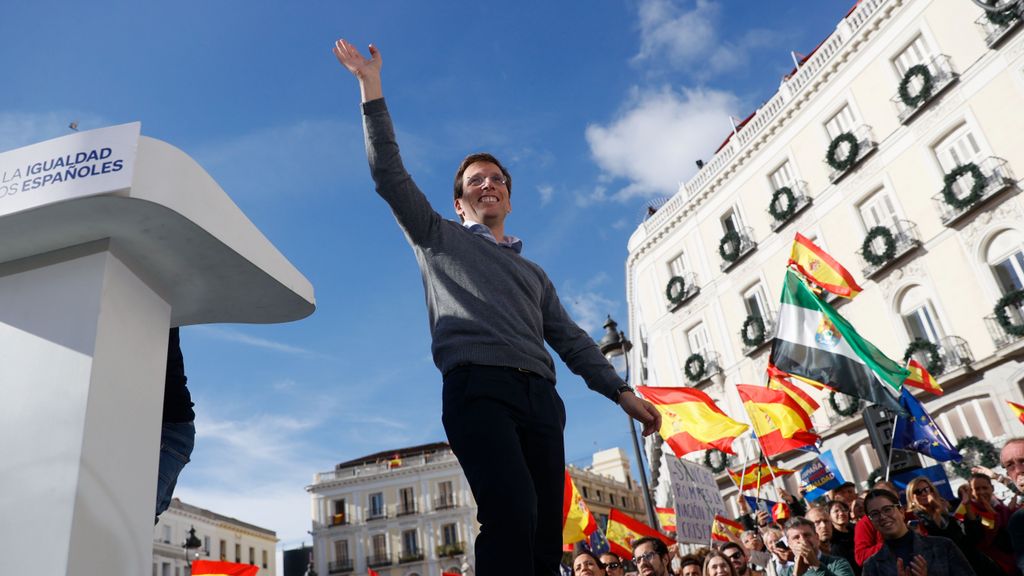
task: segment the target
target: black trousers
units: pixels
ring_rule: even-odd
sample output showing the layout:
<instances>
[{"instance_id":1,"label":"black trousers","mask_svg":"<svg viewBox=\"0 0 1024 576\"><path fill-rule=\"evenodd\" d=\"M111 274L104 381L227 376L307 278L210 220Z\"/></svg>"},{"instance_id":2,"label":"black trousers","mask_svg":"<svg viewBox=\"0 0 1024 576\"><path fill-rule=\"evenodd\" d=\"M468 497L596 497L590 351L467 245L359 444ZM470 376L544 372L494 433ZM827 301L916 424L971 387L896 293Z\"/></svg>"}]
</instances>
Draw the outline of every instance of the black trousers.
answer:
<instances>
[{"instance_id":1,"label":"black trousers","mask_svg":"<svg viewBox=\"0 0 1024 576\"><path fill-rule=\"evenodd\" d=\"M477 576L523 575L558 576L561 553L562 509L564 478L564 439L565 409L553 383L532 373L501 367L470 365L453 369L444 376L442 421L450 444L466 476L478 506L478 517L481 527L475 546Z\"/></svg>"}]
</instances>

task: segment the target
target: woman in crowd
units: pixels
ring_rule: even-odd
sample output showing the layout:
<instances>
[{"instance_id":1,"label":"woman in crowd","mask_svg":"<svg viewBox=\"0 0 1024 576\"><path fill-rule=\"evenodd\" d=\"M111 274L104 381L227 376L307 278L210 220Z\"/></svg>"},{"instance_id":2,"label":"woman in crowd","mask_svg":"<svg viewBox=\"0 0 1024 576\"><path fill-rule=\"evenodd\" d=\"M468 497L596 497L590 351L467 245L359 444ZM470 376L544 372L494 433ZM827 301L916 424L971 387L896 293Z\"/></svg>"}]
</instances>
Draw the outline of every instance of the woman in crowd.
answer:
<instances>
[{"instance_id":1,"label":"woman in crowd","mask_svg":"<svg viewBox=\"0 0 1024 576\"><path fill-rule=\"evenodd\" d=\"M833 528L831 542L830 555L841 557L848 561L857 576L861 574L861 567L855 563L854 546L854 524L851 520L849 507L844 501L834 500L827 504L826 509Z\"/></svg>"},{"instance_id":2,"label":"woman in crowd","mask_svg":"<svg viewBox=\"0 0 1024 576\"><path fill-rule=\"evenodd\" d=\"M731 562L720 552L716 550L709 552L705 560L703 576L737 576L736 572Z\"/></svg>"},{"instance_id":3,"label":"woman in crowd","mask_svg":"<svg viewBox=\"0 0 1024 576\"><path fill-rule=\"evenodd\" d=\"M1007 528L1008 521L1013 511L994 497L994 489L991 479L984 474L976 473L969 478L971 500L968 506L968 525L973 512L977 522L981 524L981 534L977 549L997 564L1005 574L1018 574L1012 546Z\"/></svg>"},{"instance_id":4,"label":"woman in crowd","mask_svg":"<svg viewBox=\"0 0 1024 576\"><path fill-rule=\"evenodd\" d=\"M594 555L583 547L575 552L572 563L574 576L605 576L604 564Z\"/></svg>"},{"instance_id":5,"label":"woman in crowd","mask_svg":"<svg viewBox=\"0 0 1024 576\"><path fill-rule=\"evenodd\" d=\"M679 572L680 576L702 576L702 565L700 560L695 556L691 555L687 555L682 557L680 564L680 570Z\"/></svg>"}]
</instances>

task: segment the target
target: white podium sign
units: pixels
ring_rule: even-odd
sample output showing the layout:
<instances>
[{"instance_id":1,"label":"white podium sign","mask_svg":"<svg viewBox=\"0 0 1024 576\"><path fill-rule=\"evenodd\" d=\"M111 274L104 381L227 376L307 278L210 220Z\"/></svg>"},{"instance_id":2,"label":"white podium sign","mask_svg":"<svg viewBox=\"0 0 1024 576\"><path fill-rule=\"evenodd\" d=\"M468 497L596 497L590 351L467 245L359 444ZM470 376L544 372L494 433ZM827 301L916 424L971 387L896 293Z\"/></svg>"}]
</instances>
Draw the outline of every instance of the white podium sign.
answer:
<instances>
[{"instance_id":1,"label":"white podium sign","mask_svg":"<svg viewBox=\"0 0 1024 576\"><path fill-rule=\"evenodd\" d=\"M42 142L0 154L0 217L27 209L64 200L125 189L131 186L140 133L141 122L125 124L76 133Z\"/></svg>"}]
</instances>

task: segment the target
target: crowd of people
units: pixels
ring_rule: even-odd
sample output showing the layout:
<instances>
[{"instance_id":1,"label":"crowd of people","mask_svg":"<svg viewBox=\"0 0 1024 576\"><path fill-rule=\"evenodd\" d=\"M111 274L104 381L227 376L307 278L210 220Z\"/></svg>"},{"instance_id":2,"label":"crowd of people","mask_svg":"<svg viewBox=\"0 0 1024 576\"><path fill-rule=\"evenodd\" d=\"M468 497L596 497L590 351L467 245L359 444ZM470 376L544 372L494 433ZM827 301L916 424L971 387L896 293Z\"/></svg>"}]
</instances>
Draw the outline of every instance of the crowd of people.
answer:
<instances>
[{"instance_id":1,"label":"crowd of people","mask_svg":"<svg viewBox=\"0 0 1024 576\"><path fill-rule=\"evenodd\" d=\"M826 497L810 503L779 490L791 513L788 518L775 520L764 510L750 510L740 497L741 522L747 530L727 541L685 553L679 545L669 546L654 537L634 541L632 558L622 558L612 553L596 554L579 547L573 556L572 571L574 576L625 576L628 572L648 576L913 576L939 575L1021 576L1024 557L1024 438L1010 440L1002 449L1001 460L1005 475L978 466L952 499L944 498L930 479L922 475L909 482L904 491L887 481L880 481L861 494L850 481L829 492ZM995 483L1005 486L1005 502L996 497Z\"/></svg>"}]
</instances>

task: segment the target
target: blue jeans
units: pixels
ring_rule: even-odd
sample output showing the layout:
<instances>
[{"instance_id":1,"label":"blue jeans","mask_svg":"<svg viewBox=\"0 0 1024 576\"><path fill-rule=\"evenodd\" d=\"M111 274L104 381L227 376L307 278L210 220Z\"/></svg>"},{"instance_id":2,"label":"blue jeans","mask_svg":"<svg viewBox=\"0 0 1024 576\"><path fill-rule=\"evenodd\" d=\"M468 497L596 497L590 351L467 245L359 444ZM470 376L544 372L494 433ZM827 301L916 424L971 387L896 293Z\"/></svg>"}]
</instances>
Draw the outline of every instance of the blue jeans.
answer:
<instances>
[{"instance_id":1,"label":"blue jeans","mask_svg":"<svg viewBox=\"0 0 1024 576\"><path fill-rule=\"evenodd\" d=\"M182 470L189 461L194 446L195 436L195 429L194 422L183 422L181 423L164 423L162 427L155 515L158 517L170 504L177 479Z\"/></svg>"}]
</instances>

